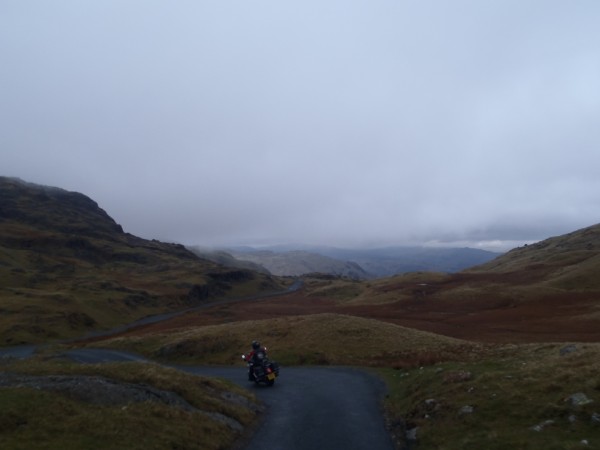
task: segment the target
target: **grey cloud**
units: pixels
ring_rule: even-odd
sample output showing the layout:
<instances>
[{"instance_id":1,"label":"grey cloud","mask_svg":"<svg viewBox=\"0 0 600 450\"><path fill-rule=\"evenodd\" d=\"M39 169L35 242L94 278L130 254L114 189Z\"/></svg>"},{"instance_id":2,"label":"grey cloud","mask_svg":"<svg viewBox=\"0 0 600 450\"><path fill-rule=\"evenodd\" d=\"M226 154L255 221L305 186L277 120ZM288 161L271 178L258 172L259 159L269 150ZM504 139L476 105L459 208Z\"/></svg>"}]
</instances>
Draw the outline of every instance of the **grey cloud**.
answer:
<instances>
[{"instance_id":1,"label":"grey cloud","mask_svg":"<svg viewBox=\"0 0 600 450\"><path fill-rule=\"evenodd\" d=\"M597 121L600 111L600 6L594 1L502 1L415 2L384 0L373 2L219 2L104 1L95 3L61 0L54 2L5 2L0 8L0 54L5 62L0 70L0 162L3 174L83 192L95 199L130 232L152 238L207 244L270 242L340 243L349 245L436 242L530 241L597 223L600 198L596 173L600 157Z\"/></svg>"}]
</instances>

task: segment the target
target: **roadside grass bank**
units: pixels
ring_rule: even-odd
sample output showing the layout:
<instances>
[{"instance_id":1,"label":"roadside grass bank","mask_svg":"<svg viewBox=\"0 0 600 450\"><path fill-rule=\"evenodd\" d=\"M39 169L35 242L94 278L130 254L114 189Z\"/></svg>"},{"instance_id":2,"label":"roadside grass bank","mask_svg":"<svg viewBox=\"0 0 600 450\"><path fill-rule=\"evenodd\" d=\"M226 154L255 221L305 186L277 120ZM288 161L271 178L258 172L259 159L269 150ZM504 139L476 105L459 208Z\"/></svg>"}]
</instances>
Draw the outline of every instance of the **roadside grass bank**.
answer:
<instances>
[{"instance_id":1,"label":"roadside grass bank","mask_svg":"<svg viewBox=\"0 0 600 450\"><path fill-rule=\"evenodd\" d=\"M403 370L383 369L378 370L388 384L389 394L385 403L389 424L398 440L404 444L417 443L416 448L454 450L469 448L493 449L571 449L600 448L600 344L534 344L500 347L491 354L482 355L481 359L461 362L445 362Z\"/></svg>"},{"instance_id":2,"label":"roadside grass bank","mask_svg":"<svg viewBox=\"0 0 600 450\"><path fill-rule=\"evenodd\" d=\"M116 448L139 449L157 448L222 449L231 447L255 421L261 409L255 397L246 391L226 381L195 376L150 363L110 363L98 365L81 365L58 360L49 361L36 358L25 360L5 359L0 364L0 448L21 449L112 449Z\"/></svg>"}]
</instances>

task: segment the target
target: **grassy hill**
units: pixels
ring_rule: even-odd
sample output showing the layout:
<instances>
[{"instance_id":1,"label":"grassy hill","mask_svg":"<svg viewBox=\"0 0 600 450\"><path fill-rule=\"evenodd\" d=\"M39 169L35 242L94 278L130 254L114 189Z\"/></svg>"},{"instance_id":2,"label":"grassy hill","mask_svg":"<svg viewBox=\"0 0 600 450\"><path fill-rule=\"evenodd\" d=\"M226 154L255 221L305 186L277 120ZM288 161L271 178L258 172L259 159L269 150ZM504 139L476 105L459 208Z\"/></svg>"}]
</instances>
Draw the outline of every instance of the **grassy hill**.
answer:
<instances>
[{"instance_id":1,"label":"grassy hill","mask_svg":"<svg viewBox=\"0 0 600 450\"><path fill-rule=\"evenodd\" d=\"M164 331L156 326L155 331L135 332L103 342L97 345L129 350L143 354L150 358L189 364L239 364L239 352L248 346L249 337L256 336L261 338L279 362L289 365L308 364L384 366L399 366L438 361L468 358L469 354L484 347L474 343L415 330L376 320L331 313L294 316L286 316L270 319L245 320L199 327L193 326Z\"/></svg>"},{"instance_id":2,"label":"grassy hill","mask_svg":"<svg viewBox=\"0 0 600 450\"><path fill-rule=\"evenodd\" d=\"M271 276L241 269L231 269L200 258L180 245L145 240L127 233L91 199L82 194L29 183L13 178L0 177L0 309L0 345L43 342L50 340L81 336L87 331L110 328L149 315L197 305L213 299L248 295L279 288L278 282Z\"/></svg>"},{"instance_id":3,"label":"grassy hill","mask_svg":"<svg viewBox=\"0 0 600 450\"><path fill-rule=\"evenodd\" d=\"M483 273L512 274L517 273L528 274L532 282L537 281L561 289L576 291L596 290L600 288L600 223L565 235L550 238L529 246L517 248L489 262L468 271L474 273Z\"/></svg>"}]
</instances>

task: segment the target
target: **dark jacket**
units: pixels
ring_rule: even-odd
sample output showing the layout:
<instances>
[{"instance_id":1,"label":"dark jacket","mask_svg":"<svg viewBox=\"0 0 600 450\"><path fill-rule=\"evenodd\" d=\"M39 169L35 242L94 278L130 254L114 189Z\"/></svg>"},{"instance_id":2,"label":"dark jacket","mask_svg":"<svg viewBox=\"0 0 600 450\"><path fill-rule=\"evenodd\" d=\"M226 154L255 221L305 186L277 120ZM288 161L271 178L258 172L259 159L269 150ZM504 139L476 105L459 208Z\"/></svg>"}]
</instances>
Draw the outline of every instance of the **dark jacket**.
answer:
<instances>
[{"instance_id":1,"label":"dark jacket","mask_svg":"<svg viewBox=\"0 0 600 450\"><path fill-rule=\"evenodd\" d=\"M247 354L246 360L252 363L253 364L255 364L261 361L262 359L267 357L267 349L264 347L260 347L260 348L256 350L252 349L248 355ZM262 353L263 357L261 359L260 355Z\"/></svg>"}]
</instances>

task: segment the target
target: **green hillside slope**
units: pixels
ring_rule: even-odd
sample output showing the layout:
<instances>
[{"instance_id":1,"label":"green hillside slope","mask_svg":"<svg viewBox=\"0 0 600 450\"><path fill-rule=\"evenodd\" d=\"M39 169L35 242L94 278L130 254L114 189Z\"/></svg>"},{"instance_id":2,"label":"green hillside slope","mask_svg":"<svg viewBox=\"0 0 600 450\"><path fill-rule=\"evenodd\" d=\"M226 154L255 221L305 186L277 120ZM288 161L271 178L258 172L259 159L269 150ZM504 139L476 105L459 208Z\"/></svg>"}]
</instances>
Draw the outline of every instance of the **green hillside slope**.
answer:
<instances>
[{"instance_id":1,"label":"green hillside slope","mask_svg":"<svg viewBox=\"0 0 600 450\"><path fill-rule=\"evenodd\" d=\"M245 270L227 268L198 257L181 245L144 240L127 233L91 199L81 194L24 182L19 179L0 177L0 310L0 346L36 342L79 336L90 330L110 328L152 314L200 304L210 299L249 295L279 287L276 280L270 276Z\"/></svg>"},{"instance_id":2,"label":"green hillside slope","mask_svg":"<svg viewBox=\"0 0 600 450\"><path fill-rule=\"evenodd\" d=\"M550 238L532 245L517 248L497 258L490 262L469 270L468 272L479 273L485 272L503 274L514 273L530 273L532 279L543 281L552 286L572 290L600 289L600 223L567 234Z\"/></svg>"}]
</instances>

